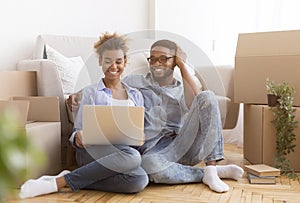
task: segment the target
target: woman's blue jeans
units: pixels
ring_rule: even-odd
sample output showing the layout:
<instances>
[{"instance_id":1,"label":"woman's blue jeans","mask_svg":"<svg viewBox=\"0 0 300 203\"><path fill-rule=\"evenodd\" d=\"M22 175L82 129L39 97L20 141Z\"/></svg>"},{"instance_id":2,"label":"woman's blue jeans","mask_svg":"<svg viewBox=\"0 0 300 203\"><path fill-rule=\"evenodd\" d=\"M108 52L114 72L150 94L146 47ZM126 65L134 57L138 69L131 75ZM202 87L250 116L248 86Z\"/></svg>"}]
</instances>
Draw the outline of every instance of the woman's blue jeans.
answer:
<instances>
[{"instance_id":1,"label":"woman's blue jeans","mask_svg":"<svg viewBox=\"0 0 300 203\"><path fill-rule=\"evenodd\" d=\"M68 174L64 176L69 187L74 191L81 189L92 189L110 192L131 193L135 193L144 189L148 183L148 177L145 171L141 167L141 157L139 152L135 149L129 146L119 145L105 145L101 146L97 145L93 146L88 146L85 148L76 147L76 159L80 167Z\"/></svg>"}]
</instances>

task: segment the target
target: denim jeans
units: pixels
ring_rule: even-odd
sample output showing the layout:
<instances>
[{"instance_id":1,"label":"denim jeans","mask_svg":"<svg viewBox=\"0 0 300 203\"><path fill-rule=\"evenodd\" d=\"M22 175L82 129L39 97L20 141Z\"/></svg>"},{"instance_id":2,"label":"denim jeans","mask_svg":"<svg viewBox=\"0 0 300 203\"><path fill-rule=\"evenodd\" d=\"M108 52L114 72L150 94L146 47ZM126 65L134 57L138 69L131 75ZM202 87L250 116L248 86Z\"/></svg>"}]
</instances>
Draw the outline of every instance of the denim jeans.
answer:
<instances>
[{"instance_id":1,"label":"denim jeans","mask_svg":"<svg viewBox=\"0 0 300 203\"><path fill-rule=\"evenodd\" d=\"M79 167L70 173L64 176L68 185L73 191L77 191L80 189L91 189L105 191L109 192L132 193L138 192L144 189L148 183L148 177L145 171L141 167L141 157L139 152L135 149L131 147L122 145L105 145L101 146L89 146L85 148L80 148L76 147L76 157Z\"/></svg>"},{"instance_id":2,"label":"denim jeans","mask_svg":"<svg viewBox=\"0 0 300 203\"><path fill-rule=\"evenodd\" d=\"M191 107L182 127L177 135L170 135L162 136L156 145L150 149L144 151L142 155L142 166L148 174L151 181L158 183L172 184L196 182L202 182L203 174L203 169L199 167L193 166L203 161L218 161L224 159L223 147L222 127L218 103L214 94L210 91L203 91L195 97Z\"/></svg>"}]
</instances>

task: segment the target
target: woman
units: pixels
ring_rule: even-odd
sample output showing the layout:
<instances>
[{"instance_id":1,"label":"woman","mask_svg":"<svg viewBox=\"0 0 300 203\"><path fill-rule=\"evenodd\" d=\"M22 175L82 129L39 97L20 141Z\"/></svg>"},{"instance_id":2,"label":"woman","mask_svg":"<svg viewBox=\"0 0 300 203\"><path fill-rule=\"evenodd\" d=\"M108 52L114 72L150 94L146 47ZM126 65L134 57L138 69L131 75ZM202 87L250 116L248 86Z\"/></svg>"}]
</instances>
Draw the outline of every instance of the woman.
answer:
<instances>
[{"instance_id":1,"label":"woman","mask_svg":"<svg viewBox=\"0 0 300 203\"><path fill-rule=\"evenodd\" d=\"M140 92L122 83L120 78L127 62L127 58L126 53L128 49L124 38L115 33L113 34L105 33L94 46L99 57L99 65L103 67L104 77L100 79L99 83L85 87L82 91L82 98L75 122L75 130L70 139L76 151L76 158L79 168L73 171L64 171L56 176L43 176L36 180L31 179L27 181L21 186L20 197L25 198L56 192L63 187L68 186L74 191L81 189L91 189L112 192L131 193L135 193L144 189L148 183L148 176L141 167L141 157L138 151L132 147L123 145L113 145L83 146L81 141L82 133L82 106L86 104L99 105L116 105L143 106L143 98Z\"/></svg>"}]
</instances>

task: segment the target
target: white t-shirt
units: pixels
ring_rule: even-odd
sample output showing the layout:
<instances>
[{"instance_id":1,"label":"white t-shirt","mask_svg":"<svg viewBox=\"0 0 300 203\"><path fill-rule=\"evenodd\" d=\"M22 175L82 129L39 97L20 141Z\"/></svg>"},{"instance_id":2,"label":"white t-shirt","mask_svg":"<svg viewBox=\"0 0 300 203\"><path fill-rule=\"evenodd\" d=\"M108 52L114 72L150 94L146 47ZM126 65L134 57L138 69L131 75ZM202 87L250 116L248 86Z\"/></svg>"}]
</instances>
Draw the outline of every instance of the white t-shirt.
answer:
<instances>
[{"instance_id":1,"label":"white t-shirt","mask_svg":"<svg viewBox=\"0 0 300 203\"><path fill-rule=\"evenodd\" d=\"M135 106L133 101L130 99L124 100L116 99L112 98L112 106Z\"/></svg>"}]
</instances>

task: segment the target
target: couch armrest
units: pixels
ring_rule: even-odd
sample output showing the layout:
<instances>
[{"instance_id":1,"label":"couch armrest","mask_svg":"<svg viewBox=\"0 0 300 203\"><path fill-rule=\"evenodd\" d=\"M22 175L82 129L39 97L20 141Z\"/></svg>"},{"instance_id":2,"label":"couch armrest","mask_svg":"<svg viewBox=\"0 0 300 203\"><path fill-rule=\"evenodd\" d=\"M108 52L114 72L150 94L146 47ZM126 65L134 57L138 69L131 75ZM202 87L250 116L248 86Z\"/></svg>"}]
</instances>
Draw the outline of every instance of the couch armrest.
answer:
<instances>
[{"instance_id":1,"label":"couch armrest","mask_svg":"<svg viewBox=\"0 0 300 203\"><path fill-rule=\"evenodd\" d=\"M65 100L64 99L63 91L62 87L62 83L60 79L59 73L58 73L56 64L51 61L52 60L42 59L38 59L34 60L23 60L17 63L17 70L37 71L37 83L38 95L43 96L58 96L61 101Z\"/></svg>"},{"instance_id":2,"label":"couch armrest","mask_svg":"<svg viewBox=\"0 0 300 203\"><path fill-rule=\"evenodd\" d=\"M69 137L72 132L73 128L72 124L69 121L67 111L65 104L65 98L63 93L62 84L57 68L56 64L50 60L46 59L37 59L33 60L23 60L17 63L17 70L37 71L37 86L39 96L55 96L59 98L60 119L61 121L61 141L63 158L62 162L64 166L66 163L65 156L67 150L67 146Z\"/></svg>"},{"instance_id":3,"label":"couch armrest","mask_svg":"<svg viewBox=\"0 0 300 203\"><path fill-rule=\"evenodd\" d=\"M230 65L225 65L221 66L217 66L216 69L218 72L222 81L222 83L226 97L230 98L231 102L227 103L226 109L227 107L227 110L225 122L223 126L224 129L232 129L236 127L238 119L240 105L236 103L233 102L233 96L234 98L233 90L234 86L233 82L234 74L234 67Z\"/></svg>"},{"instance_id":4,"label":"couch armrest","mask_svg":"<svg viewBox=\"0 0 300 203\"><path fill-rule=\"evenodd\" d=\"M222 82L226 96L230 98L233 102L233 83L234 71L234 67L229 65L224 65L222 66L217 66L216 69L219 74L222 81Z\"/></svg>"},{"instance_id":5,"label":"couch armrest","mask_svg":"<svg viewBox=\"0 0 300 203\"><path fill-rule=\"evenodd\" d=\"M225 127L226 119L228 112L228 108L231 102L231 99L227 97L216 95L216 98L218 102L221 119L223 129Z\"/></svg>"},{"instance_id":6,"label":"couch armrest","mask_svg":"<svg viewBox=\"0 0 300 203\"><path fill-rule=\"evenodd\" d=\"M217 96L219 104L222 121L223 129L232 129L236 126L238 118L239 110L239 104L233 103L233 87L234 67L231 65L220 65L218 66L197 67L195 72L197 76L203 85L204 89L208 89L214 92Z\"/></svg>"}]
</instances>

